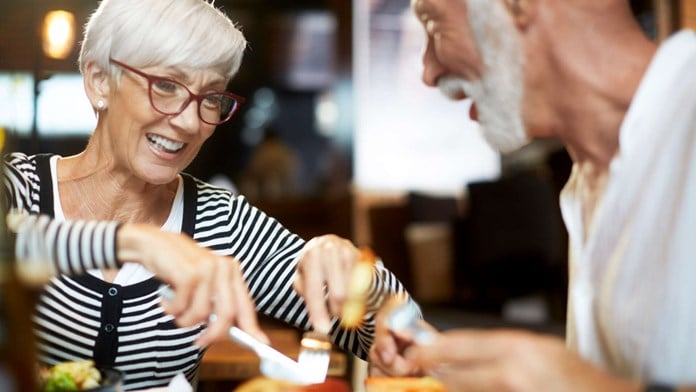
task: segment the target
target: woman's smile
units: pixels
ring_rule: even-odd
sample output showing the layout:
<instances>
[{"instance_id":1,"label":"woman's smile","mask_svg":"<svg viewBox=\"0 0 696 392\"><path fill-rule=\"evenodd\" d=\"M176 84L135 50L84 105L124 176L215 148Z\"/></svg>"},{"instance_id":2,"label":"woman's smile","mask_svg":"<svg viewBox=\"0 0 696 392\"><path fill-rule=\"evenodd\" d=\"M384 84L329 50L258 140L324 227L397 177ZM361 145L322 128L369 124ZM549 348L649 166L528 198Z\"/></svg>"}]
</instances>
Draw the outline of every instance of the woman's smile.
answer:
<instances>
[{"instance_id":1,"label":"woman's smile","mask_svg":"<svg viewBox=\"0 0 696 392\"><path fill-rule=\"evenodd\" d=\"M151 146L155 150L159 151L172 154L177 153L185 147L185 143L168 139L160 135L149 133L145 135Z\"/></svg>"}]
</instances>

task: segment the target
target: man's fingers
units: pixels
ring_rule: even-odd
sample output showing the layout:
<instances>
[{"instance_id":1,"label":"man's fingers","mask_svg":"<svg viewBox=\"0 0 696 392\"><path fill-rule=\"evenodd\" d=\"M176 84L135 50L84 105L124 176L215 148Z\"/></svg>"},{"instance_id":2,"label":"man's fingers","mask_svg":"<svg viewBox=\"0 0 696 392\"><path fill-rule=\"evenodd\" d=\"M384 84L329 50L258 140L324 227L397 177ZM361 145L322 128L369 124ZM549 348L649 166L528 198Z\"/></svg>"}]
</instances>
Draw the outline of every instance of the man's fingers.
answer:
<instances>
[{"instance_id":1,"label":"man's fingers","mask_svg":"<svg viewBox=\"0 0 696 392\"><path fill-rule=\"evenodd\" d=\"M371 363L374 364L377 373L382 373L391 376L406 376L418 373L417 368L414 363L406 359L398 354L395 344L382 344L384 345L374 347L370 352Z\"/></svg>"},{"instance_id":2,"label":"man's fingers","mask_svg":"<svg viewBox=\"0 0 696 392\"><path fill-rule=\"evenodd\" d=\"M370 352L370 356L372 357L374 361L385 365L390 366L394 359L397 354L397 349L395 341L390 337L384 337L380 339L376 339L375 343Z\"/></svg>"},{"instance_id":3,"label":"man's fingers","mask_svg":"<svg viewBox=\"0 0 696 392\"><path fill-rule=\"evenodd\" d=\"M437 334L434 340L431 344L410 347L406 354L407 358L424 367L430 367L436 364L449 362L466 363L472 363L490 361L510 355L520 349L520 344L524 343L527 339L521 339L526 332L499 330L456 329ZM452 347L458 348L454 351Z\"/></svg>"},{"instance_id":4,"label":"man's fingers","mask_svg":"<svg viewBox=\"0 0 696 392\"><path fill-rule=\"evenodd\" d=\"M437 365L425 372L425 374L441 381L448 390L461 390L475 392L480 392L504 390L514 390L514 382L505 378L494 362L488 362L472 365L467 365L441 364Z\"/></svg>"},{"instance_id":5,"label":"man's fingers","mask_svg":"<svg viewBox=\"0 0 696 392\"><path fill-rule=\"evenodd\" d=\"M389 373L382 369L378 363L377 363L373 360L371 360L369 366L368 372L370 376L375 377L385 377L389 376Z\"/></svg>"}]
</instances>

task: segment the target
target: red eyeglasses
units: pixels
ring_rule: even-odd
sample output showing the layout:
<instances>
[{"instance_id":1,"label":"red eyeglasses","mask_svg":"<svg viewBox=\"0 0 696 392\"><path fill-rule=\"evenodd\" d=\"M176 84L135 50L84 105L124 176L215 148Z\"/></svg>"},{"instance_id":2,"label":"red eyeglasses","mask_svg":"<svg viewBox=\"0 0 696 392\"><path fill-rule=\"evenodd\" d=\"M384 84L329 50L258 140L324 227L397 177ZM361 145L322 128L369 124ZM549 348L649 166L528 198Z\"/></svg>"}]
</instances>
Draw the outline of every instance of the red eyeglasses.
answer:
<instances>
[{"instance_id":1,"label":"red eyeglasses","mask_svg":"<svg viewBox=\"0 0 696 392\"><path fill-rule=\"evenodd\" d=\"M110 62L147 79L149 97L152 107L158 112L165 115L177 115L184 111L191 101L197 101L199 117L204 123L212 125L219 125L229 120L244 101L243 97L227 92L214 92L199 94L194 94L183 84L172 79L148 74L142 71L114 59L110 57Z\"/></svg>"}]
</instances>

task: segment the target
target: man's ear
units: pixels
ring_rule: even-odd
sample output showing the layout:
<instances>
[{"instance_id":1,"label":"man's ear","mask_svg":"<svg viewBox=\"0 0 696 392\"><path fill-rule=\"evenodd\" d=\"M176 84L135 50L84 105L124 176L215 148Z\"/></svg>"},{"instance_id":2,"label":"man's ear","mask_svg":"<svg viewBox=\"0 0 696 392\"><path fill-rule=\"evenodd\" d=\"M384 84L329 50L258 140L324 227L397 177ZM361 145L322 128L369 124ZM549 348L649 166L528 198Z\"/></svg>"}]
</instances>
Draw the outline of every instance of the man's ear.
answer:
<instances>
[{"instance_id":1,"label":"man's ear","mask_svg":"<svg viewBox=\"0 0 696 392\"><path fill-rule=\"evenodd\" d=\"M85 66L83 73L84 87L87 95L93 108L96 110L101 110L105 108L108 103L110 88L110 81L108 72L93 61L89 61Z\"/></svg>"},{"instance_id":2,"label":"man's ear","mask_svg":"<svg viewBox=\"0 0 696 392\"><path fill-rule=\"evenodd\" d=\"M538 4L538 0L505 0L506 4L509 10L515 24L519 29L523 30L527 28L534 19L536 15Z\"/></svg>"}]
</instances>

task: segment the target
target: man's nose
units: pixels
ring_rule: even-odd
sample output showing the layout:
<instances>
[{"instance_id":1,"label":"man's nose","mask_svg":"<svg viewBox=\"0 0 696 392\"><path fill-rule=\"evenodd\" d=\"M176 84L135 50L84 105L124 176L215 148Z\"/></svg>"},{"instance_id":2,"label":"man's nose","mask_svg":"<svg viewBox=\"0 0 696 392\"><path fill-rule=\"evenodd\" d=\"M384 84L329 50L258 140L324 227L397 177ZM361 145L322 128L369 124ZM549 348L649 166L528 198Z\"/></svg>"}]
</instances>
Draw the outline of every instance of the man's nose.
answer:
<instances>
[{"instance_id":1,"label":"man's nose","mask_svg":"<svg viewBox=\"0 0 696 392\"><path fill-rule=\"evenodd\" d=\"M436 87L439 76L440 77L445 73L445 69L439 61L435 55L432 45L432 43L428 42L423 53L422 62L423 64L422 79L425 84L431 87Z\"/></svg>"}]
</instances>

